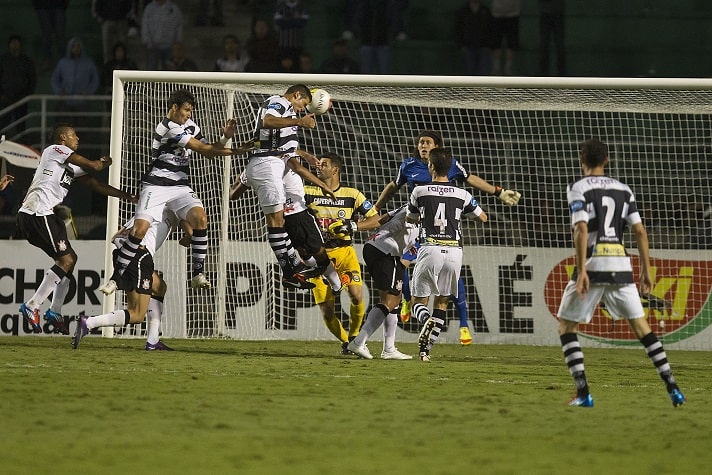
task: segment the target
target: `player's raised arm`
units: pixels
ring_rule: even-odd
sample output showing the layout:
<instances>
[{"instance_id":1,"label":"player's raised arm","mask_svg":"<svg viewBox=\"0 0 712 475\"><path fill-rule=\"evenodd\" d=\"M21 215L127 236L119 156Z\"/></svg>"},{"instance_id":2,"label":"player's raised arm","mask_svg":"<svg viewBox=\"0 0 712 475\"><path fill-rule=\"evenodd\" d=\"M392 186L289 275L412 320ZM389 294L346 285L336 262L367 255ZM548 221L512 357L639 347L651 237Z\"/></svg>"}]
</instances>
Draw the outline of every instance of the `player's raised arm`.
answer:
<instances>
[{"instance_id":1,"label":"player's raised arm","mask_svg":"<svg viewBox=\"0 0 712 475\"><path fill-rule=\"evenodd\" d=\"M521 193L514 190L505 189L499 186L492 185L485 180L474 174L470 174L466 180L467 184L481 191L497 197L502 202L507 205L512 206L517 204L521 196Z\"/></svg>"}]
</instances>

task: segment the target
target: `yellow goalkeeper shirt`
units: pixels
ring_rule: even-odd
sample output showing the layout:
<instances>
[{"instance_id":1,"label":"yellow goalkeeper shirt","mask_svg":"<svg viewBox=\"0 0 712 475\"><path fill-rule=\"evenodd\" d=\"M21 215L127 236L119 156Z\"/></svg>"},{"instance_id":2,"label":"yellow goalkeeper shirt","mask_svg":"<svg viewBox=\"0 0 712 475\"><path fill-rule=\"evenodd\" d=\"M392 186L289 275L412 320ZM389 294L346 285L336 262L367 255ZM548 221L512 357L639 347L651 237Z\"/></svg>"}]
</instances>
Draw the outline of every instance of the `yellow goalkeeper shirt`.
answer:
<instances>
[{"instance_id":1,"label":"yellow goalkeeper shirt","mask_svg":"<svg viewBox=\"0 0 712 475\"><path fill-rule=\"evenodd\" d=\"M336 201L324 195L320 188L312 185L305 185L305 200L308 208L315 217L320 228L327 249L352 245L351 237L344 239L336 239L328 231L329 225L338 220L350 220L354 221L356 217L366 218L377 214L371 202L358 190L352 187L341 186L333 192L337 199Z\"/></svg>"}]
</instances>

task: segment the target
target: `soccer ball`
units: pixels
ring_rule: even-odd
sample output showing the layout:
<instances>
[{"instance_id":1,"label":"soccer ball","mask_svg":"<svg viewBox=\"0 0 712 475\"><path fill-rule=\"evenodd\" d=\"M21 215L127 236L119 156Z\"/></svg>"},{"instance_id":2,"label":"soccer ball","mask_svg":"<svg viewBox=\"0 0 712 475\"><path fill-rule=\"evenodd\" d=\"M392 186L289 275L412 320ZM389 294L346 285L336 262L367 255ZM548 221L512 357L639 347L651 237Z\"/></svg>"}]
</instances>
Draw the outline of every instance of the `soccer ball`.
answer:
<instances>
[{"instance_id":1,"label":"soccer ball","mask_svg":"<svg viewBox=\"0 0 712 475\"><path fill-rule=\"evenodd\" d=\"M317 115L321 115L327 112L331 107L331 97L329 93L323 89L319 88L311 89L312 101L306 108L309 113L312 113Z\"/></svg>"}]
</instances>

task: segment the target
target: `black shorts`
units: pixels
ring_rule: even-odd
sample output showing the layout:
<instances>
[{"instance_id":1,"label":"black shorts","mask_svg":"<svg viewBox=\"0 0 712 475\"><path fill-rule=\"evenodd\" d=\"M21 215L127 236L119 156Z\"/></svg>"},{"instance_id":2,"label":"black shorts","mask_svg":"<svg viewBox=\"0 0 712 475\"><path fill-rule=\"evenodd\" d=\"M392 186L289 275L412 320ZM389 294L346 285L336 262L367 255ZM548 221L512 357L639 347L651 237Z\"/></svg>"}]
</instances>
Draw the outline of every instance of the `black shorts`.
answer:
<instances>
[{"instance_id":1,"label":"black shorts","mask_svg":"<svg viewBox=\"0 0 712 475\"><path fill-rule=\"evenodd\" d=\"M492 27L493 49L505 49L502 44L503 40L506 39L506 49L517 50L519 49L519 16L513 17L494 18L493 21Z\"/></svg>"},{"instance_id":2,"label":"black shorts","mask_svg":"<svg viewBox=\"0 0 712 475\"><path fill-rule=\"evenodd\" d=\"M140 294L151 295L152 291L154 264L151 254L145 249L140 249L136 252L136 256L125 270L117 283L117 289L124 291L135 291ZM114 264L116 269L116 257L118 253L114 251Z\"/></svg>"},{"instance_id":3,"label":"black shorts","mask_svg":"<svg viewBox=\"0 0 712 475\"><path fill-rule=\"evenodd\" d=\"M285 228L295 249L300 250L300 254L302 254L301 250L305 251L304 258L311 256L319 250L324 244L322 235L313 215L307 211L303 211L295 214L285 216Z\"/></svg>"},{"instance_id":4,"label":"black shorts","mask_svg":"<svg viewBox=\"0 0 712 475\"><path fill-rule=\"evenodd\" d=\"M402 291L403 281L406 269L401 261L400 257L391 256L384 253L374 246L367 243L363 247L363 259L372 278L376 289L381 290L393 295L399 295Z\"/></svg>"},{"instance_id":5,"label":"black shorts","mask_svg":"<svg viewBox=\"0 0 712 475\"><path fill-rule=\"evenodd\" d=\"M54 214L43 216L32 215L19 211L16 217L18 226L26 240L31 244L43 250L52 259L56 260L60 257L74 252L68 239L66 227L64 221Z\"/></svg>"}]
</instances>

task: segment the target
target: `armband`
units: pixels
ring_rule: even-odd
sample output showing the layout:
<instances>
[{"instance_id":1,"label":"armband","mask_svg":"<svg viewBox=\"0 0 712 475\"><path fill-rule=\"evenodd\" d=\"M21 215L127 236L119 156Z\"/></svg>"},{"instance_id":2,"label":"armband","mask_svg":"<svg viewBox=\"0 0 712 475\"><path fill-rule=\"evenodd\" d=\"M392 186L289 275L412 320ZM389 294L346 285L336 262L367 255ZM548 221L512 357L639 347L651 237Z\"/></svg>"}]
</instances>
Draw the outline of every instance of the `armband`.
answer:
<instances>
[{"instance_id":1,"label":"armband","mask_svg":"<svg viewBox=\"0 0 712 475\"><path fill-rule=\"evenodd\" d=\"M225 147L230 139L228 138L224 135L222 135L219 140L219 141L223 147Z\"/></svg>"},{"instance_id":2,"label":"armband","mask_svg":"<svg viewBox=\"0 0 712 475\"><path fill-rule=\"evenodd\" d=\"M501 194L503 190L503 188L499 186L495 186L495 189L493 193L492 193L495 197L499 197Z\"/></svg>"}]
</instances>

